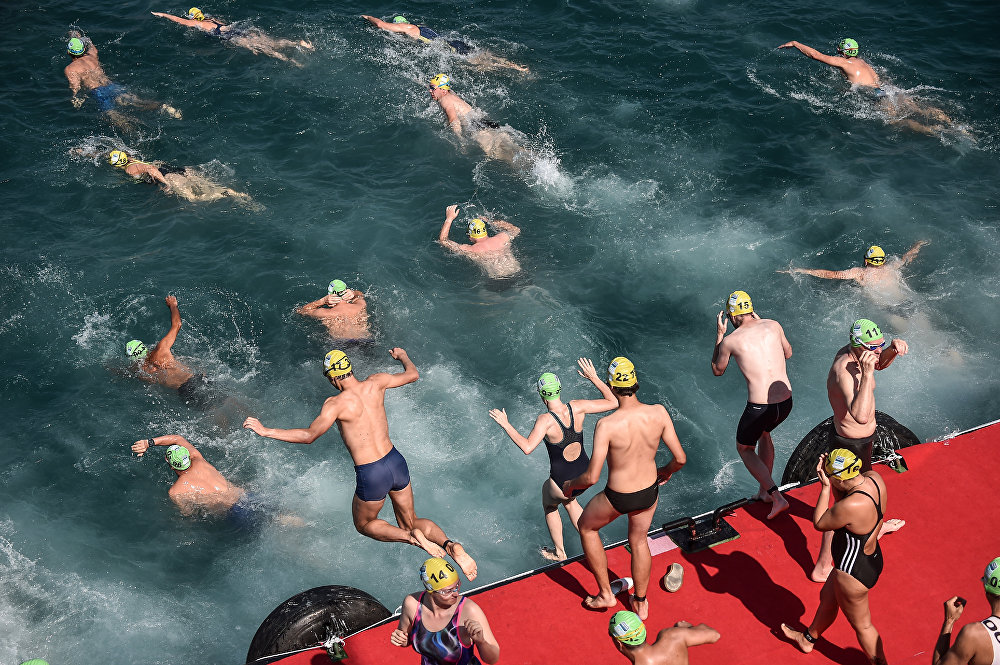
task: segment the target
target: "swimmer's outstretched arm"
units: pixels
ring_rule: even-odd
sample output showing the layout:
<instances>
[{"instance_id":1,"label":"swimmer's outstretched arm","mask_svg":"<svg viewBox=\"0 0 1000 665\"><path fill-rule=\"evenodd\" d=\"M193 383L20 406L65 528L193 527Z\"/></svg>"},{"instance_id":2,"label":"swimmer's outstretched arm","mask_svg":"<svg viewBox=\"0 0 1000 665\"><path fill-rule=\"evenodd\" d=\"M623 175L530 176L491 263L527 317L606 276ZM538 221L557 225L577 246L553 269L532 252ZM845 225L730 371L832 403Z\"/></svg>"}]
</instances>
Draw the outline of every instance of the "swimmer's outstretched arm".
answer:
<instances>
[{"instance_id":1,"label":"swimmer's outstretched arm","mask_svg":"<svg viewBox=\"0 0 1000 665\"><path fill-rule=\"evenodd\" d=\"M831 66L841 68L846 62L844 58L837 56L829 56L820 52L813 48L793 40L779 46L778 49L787 48L795 48L805 55L815 60L822 62Z\"/></svg>"},{"instance_id":2,"label":"swimmer's outstretched arm","mask_svg":"<svg viewBox=\"0 0 1000 665\"><path fill-rule=\"evenodd\" d=\"M465 246L449 239L449 235L452 223L458 214L459 210L458 205L451 205L446 208L446 217L439 233L438 242L448 249L460 253L465 253Z\"/></svg>"},{"instance_id":3,"label":"swimmer's outstretched arm","mask_svg":"<svg viewBox=\"0 0 1000 665\"><path fill-rule=\"evenodd\" d=\"M837 271L821 269L790 268L788 271L776 271L791 274L795 273L808 275L826 279L835 279L846 280L859 278L863 270L859 268Z\"/></svg>"},{"instance_id":4,"label":"swimmer's outstretched arm","mask_svg":"<svg viewBox=\"0 0 1000 665\"><path fill-rule=\"evenodd\" d=\"M201 27L199 21L178 17L170 14L159 12L151 12L152 15L158 17L165 18L176 23L190 27Z\"/></svg>"},{"instance_id":5,"label":"swimmer's outstretched arm","mask_svg":"<svg viewBox=\"0 0 1000 665\"><path fill-rule=\"evenodd\" d=\"M389 23L372 16L365 15L361 15L361 17L367 20L376 27L383 30L400 33L407 33L412 29L417 27L409 23Z\"/></svg>"},{"instance_id":6,"label":"swimmer's outstretched arm","mask_svg":"<svg viewBox=\"0 0 1000 665\"><path fill-rule=\"evenodd\" d=\"M911 247L901 258L902 265L905 265L913 260L917 255L921 247L927 245L931 241L924 240L920 240Z\"/></svg>"},{"instance_id":7,"label":"swimmer's outstretched arm","mask_svg":"<svg viewBox=\"0 0 1000 665\"><path fill-rule=\"evenodd\" d=\"M249 416L245 421L243 427L252 430L258 435L283 441L293 443L311 444L330 429L339 415L339 409L335 398L328 398L316 419L307 428L281 429L265 427L258 419Z\"/></svg>"},{"instance_id":8,"label":"swimmer's outstretched arm","mask_svg":"<svg viewBox=\"0 0 1000 665\"><path fill-rule=\"evenodd\" d=\"M492 220L491 224L495 227L506 233L510 238L512 240L520 234L521 230L520 228L508 222L501 220Z\"/></svg>"},{"instance_id":9,"label":"swimmer's outstretched arm","mask_svg":"<svg viewBox=\"0 0 1000 665\"><path fill-rule=\"evenodd\" d=\"M141 457L152 445L157 446L168 446L176 444L185 447L189 452L191 458L201 457L200 452L187 440L183 436L177 435L165 435L137 441L131 446L131 450Z\"/></svg>"}]
</instances>

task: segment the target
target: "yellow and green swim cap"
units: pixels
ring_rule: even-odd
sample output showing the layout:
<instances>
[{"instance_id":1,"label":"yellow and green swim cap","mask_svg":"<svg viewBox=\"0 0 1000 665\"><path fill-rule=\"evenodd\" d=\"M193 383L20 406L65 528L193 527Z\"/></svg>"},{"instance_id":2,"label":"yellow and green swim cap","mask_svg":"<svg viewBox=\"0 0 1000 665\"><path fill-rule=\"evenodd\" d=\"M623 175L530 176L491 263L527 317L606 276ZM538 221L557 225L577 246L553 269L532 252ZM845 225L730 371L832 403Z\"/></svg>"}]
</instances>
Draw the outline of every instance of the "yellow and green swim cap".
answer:
<instances>
[{"instance_id":1,"label":"yellow and green swim cap","mask_svg":"<svg viewBox=\"0 0 1000 665\"><path fill-rule=\"evenodd\" d=\"M830 452L827 457L825 464L825 470L828 476L835 476L843 480L848 480L859 475L862 466L862 462L854 452L844 448L839 448Z\"/></svg>"},{"instance_id":2,"label":"yellow and green swim cap","mask_svg":"<svg viewBox=\"0 0 1000 665\"><path fill-rule=\"evenodd\" d=\"M561 383L555 374L546 372L542 374L538 380L537 385L538 392L543 399L548 400L552 400L559 397L561 390Z\"/></svg>"},{"instance_id":3,"label":"yellow and green swim cap","mask_svg":"<svg viewBox=\"0 0 1000 665\"><path fill-rule=\"evenodd\" d=\"M324 374L330 378L337 378L351 373L353 369L350 360L344 352L339 350L332 350L326 354L324 361Z\"/></svg>"},{"instance_id":4,"label":"yellow and green swim cap","mask_svg":"<svg viewBox=\"0 0 1000 665\"><path fill-rule=\"evenodd\" d=\"M205 15L200 9L196 7L191 7L188 11L185 18L201 21L205 19Z\"/></svg>"},{"instance_id":5,"label":"yellow and green swim cap","mask_svg":"<svg viewBox=\"0 0 1000 665\"><path fill-rule=\"evenodd\" d=\"M859 51L859 45L857 41L851 38L845 38L838 44L838 51L844 56L849 58L856 57Z\"/></svg>"},{"instance_id":6,"label":"yellow and green swim cap","mask_svg":"<svg viewBox=\"0 0 1000 665\"><path fill-rule=\"evenodd\" d=\"M624 610L615 613L611 618L608 631L610 636L622 643L632 646L636 646L644 644L646 639L646 629L642 621L636 613Z\"/></svg>"},{"instance_id":7,"label":"yellow and green swim cap","mask_svg":"<svg viewBox=\"0 0 1000 665\"><path fill-rule=\"evenodd\" d=\"M731 293L727 301L726 310L729 315L734 316L738 316L754 312L751 299L748 293L744 291L738 290Z\"/></svg>"},{"instance_id":8,"label":"yellow and green swim cap","mask_svg":"<svg viewBox=\"0 0 1000 665\"><path fill-rule=\"evenodd\" d=\"M81 56L87 51L87 45L82 39L74 37L69 40L67 46L67 52L73 56Z\"/></svg>"},{"instance_id":9,"label":"yellow and green swim cap","mask_svg":"<svg viewBox=\"0 0 1000 665\"><path fill-rule=\"evenodd\" d=\"M631 387L637 384L637 377L635 368L632 362L625 357L619 356L612 360L608 368L608 383L613 387L626 388Z\"/></svg>"},{"instance_id":10,"label":"yellow and green swim cap","mask_svg":"<svg viewBox=\"0 0 1000 665\"><path fill-rule=\"evenodd\" d=\"M886 257L884 250L879 246L873 245L866 251L865 260L866 265L880 266L884 264Z\"/></svg>"},{"instance_id":11,"label":"yellow and green swim cap","mask_svg":"<svg viewBox=\"0 0 1000 665\"><path fill-rule=\"evenodd\" d=\"M421 580L426 590L431 592L436 591L453 586L460 581L457 571L448 561L438 557L433 557L426 560L420 568L420 574Z\"/></svg>"},{"instance_id":12,"label":"yellow and green swim cap","mask_svg":"<svg viewBox=\"0 0 1000 665\"><path fill-rule=\"evenodd\" d=\"M485 222L480 218L475 218L469 221L468 232L469 237L474 239L488 237L487 228Z\"/></svg>"},{"instance_id":13,"label":"yellow and green swim cap","mask_svg":"<svg viewBox=\"0 0 1000 665\"><path fill-rule=\"evenodd\" d=\"M989 594L996 596L1000 596L1000 557L997 557L988 564L985 570L982 580L984 584L985 591Z\"/></svg>"}]
</instances>

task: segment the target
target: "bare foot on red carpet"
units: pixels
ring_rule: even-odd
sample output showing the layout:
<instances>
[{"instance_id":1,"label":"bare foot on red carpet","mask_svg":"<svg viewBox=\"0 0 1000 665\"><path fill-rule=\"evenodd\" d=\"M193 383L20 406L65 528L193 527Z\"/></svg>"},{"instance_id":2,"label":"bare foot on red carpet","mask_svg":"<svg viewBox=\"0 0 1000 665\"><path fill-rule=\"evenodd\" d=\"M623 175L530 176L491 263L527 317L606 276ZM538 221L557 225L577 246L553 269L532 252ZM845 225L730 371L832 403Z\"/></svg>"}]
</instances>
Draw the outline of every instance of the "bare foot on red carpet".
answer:
<instances>
[{"instance_id":1,"label":"bare foot on red carpet","mask_svg":"<svg viewBox=\"0 0 1000 665\"><path fill-rule=\"evenodd\" d=\"M775 492L772 496L773 503L772 508L767 517L769 521L779 514L789 508L789 503L780 492Z\"/></svg>"},{"instance_id":2,"label":"bare foot on red carpet","mask_svg":"<svg viewBox=\"0 0 1000 665\"><path fill-rule=\"evenodd\" d=\"M551 547L541 547L539 553L546 559L552 561L562 561L566 560L567 556L564 550L562 552Z\"/></svg>"},{"instance_id":3,"label":"bare foot on red carpet","mask_svg":"<svg viewBox=\"0 0 1000 665\"><path fill-rule=\"evenodd\" d=\"M617 606L617 601L616 597L610 594L606 596L602 594L599 594L595 596L587 596L583 603L586 608L593 610L602 610Z\"/></svg>"},{"instance_id":4,"label":"bare foot on red carpet","mask_svg":"<svg viewBox=\"0 0 1000 665\"><path fill-rule=\"evenodd\" d=\"M814 644L808 641L802 632L791 629L790 627L783 623L781 625L781 629L785 636L796 644L803 653L809 653L814 649Z\"/></svg>"},{"instance_id":5,"label":"bare foot on red carpet","mask_svg":"<svg viewBox=\"0 0 1000 665\"><path fill-rule=\"evenodd\" d=\"M897 531L905 525L905 520L899 519L890 519L884 521L877 538L881 539L885 535Z\"/></svg>"},{"instance_id":6,"label":"bare foot on red carpet","mask_svg":"<svg viewBox=\"0 0 1000 665\"><path fill-rule=\"evenodd\" d=\"M452 541L448 544L450 548L450 555L457 565L461 568L463 572L470 581L474 580L477 576L477 565L470 555L467 554L463 546L459 542Z\"/></svg>"},{"instance_id":7,"label":"bare foot on red carpet","mask_svg":"<svg viewBox=\"0 0 1000 665\"><path fill-rule=\"evenodd\" d=\"M411 543L423 549L433 557L443 558L447 555L444 549L431 541L418 529L415 528L411 530L411 535L413 539Z\"/></svg>"},{"instance_id":8,"label":"bare foot on red carpet","mask_svg":"<svg viewBox=\"0 0 1000 665\"><path fill-rule=\"evenodd\" d=\"M638 615L644 622L647 618L649 613L649 604L647 599L639 600L634 594L629 597L630 604L634 613Z\"/></svg>"}]
</instances>

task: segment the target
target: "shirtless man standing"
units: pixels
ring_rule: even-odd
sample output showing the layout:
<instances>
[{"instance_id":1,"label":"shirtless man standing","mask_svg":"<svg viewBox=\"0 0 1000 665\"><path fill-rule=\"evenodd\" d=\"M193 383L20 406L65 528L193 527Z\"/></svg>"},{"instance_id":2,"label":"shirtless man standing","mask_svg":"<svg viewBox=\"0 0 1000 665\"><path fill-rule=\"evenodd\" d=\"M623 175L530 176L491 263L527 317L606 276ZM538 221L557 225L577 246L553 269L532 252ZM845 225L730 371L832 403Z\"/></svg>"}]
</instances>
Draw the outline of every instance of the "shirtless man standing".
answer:
<instances>
[{"instance_id":1,"label":"shirtless man standing","mask_svg":"<svg viewBox=\"0 0 1000 665\"><path fill-rule=\"evenodd\" d=\"M776 272L791 274L799 273L826 279L852 280L861 286L885 292L890 290L901 299L903 297L901 268L915 259L921 247L927 245L930 241L922 240L914 244L901 258L892 260L887 263L884 250L880 246L872 245L865 253L864 266L841 270L833 270L798 268L794 267Z\"/></svg>"},{"instance_id":2,"label":"shirtless man standing","mask_svg":"<svg viewBox=\"0 0 1000 665\"><path fill-rule=\"evenodd\" d=\"M520 270L520 265L511 250L511 241L521 233L517 226L501 220L493 220L488 223L501 230L493 236L488 236L486 220L478 217L469 221L468 234L472 244L461 244L448 239L452 223L460 211L456 204L446 207L446 218L439 234L439 242L449 250L468 257L480 265L490 278L503 278L512 276Z\"/></svg>"},{"instance_id":3,"label":"shirtless man standing","mask_svg":"<svg viewBox=\"0 0 1000 665\"><path fill-rule=\"evenodd\" d=\"M97 48L87 37L75 36L67 43L67 51L73 61L64 69L72 94L71 102L75 108L80 108L85 100L80 95L81 88L91 93L97 102L100 110L107 113L115 124L127 128L132 128L132 122L117 110L115 105L126 105L145 110L159 110L177 119L181 118L180 112L167 104L141 99L126 91L125 87L112 82L105 73L99 61Z\"/></svg>"},{"instance_id":4,"label":"shirtless man standing","mask_svg":"<svg viewBox=\"0 0 1000 665\"><path fill-rule=\"evenodd\" d=\"M363 292L348 288L344 281L336 279L330 282L327 295L320 299L303 305L295 310L297 314L311 317L321 321L335 340L350 343L366 343L372 341L368 320L366 303Z\"/></svg>"},{"instance_id":5,"label":"shirtless man standing","mask_svg":"<svg viewBox=\"0 0 1000 665\"><path fill-rule=\"evenodd\" d=\"M228 482L216 468L208 462L192 444L180 435L167 435L134 442L131 449L140 457L153 446L168 446L165 459L177 474L177 479L168 492L169 496L183 515L190 516L200 512L222 515L229 513L247 495L242 489Z\"/></svg>"},{"instance_id":6,"label":"shirtless man standing","mask_svg":"<svg viewBox=\"0 0 1000 665\"><path fill-rule=\"evenodd\" d=\"M589 501L579 520L581 540L587 562L599 586L599 594L585 598L584 605L591 609L612 608L617 602L609 580L606 554L598 530L623 515L628 515L628 538L631 551L631 571L635 591L630 600L631 608L642 620L648 616L649 608L646 597L651 569L651 556L647 541L647 535L658 501L658 488L686 464L686 457L667 411L661 404L643 404L635 395L639 387L634 366L626 357L616 357L608 368L608 382L619 404L615 412L600 419L596 425L591 459L587 470L577 478L563 482L563 494L570 497L576 489L585 489L597 483L606 459L608 464L607 487ZM661 440L674 457L667 466L656 468L655 456Z\"/></svg>"},{"instance_id":7,"label":"shirtless man standing","mask_svg":"<svg viewBox=\"0 0 1000 665\"><path fill-rule=\"evenodd\" d=\"M872 470L871 456L876 427L874 390L875 386L874 372L887 368L896 358L908 353L908 344L898 337L887 346L882 332L875 323L867 319L859 319L852 325L849 344L838 351L827 377L828 397L834 413L829 449L845 448L855 453L862 462L861 474ZM832 532L826 532L823 537L821 549L811 577L816 582L825 582L834 566L831 551ZM896 530L905 524L902 520L885 520L878 537Z\"/></svg>"},{"instance_id":8,"label":"shirtless man standing","mask_svg":"<svg viewBox=\"0 0 1000 665\"><path fill-rule=\"evenodd\" d=\"M475 109L451 90L450 79L446 74L441 73L430 79L430 92L432 97L446 114L450 129L459 137L467 136L476 141L486 155L491 158L506 161L513 165L517 165L529 156L530 152L515 143L509 133L501 129L499 124L487 118L481 110Z\"/></svg>"},{"instance_id":9,"label":"shirtless man standing","mask_svg":"<svg viewBox=\"0 0 1000 665\"><path fill-rule=\"evenodd\" d=\"M745 291L735 291L729 297L726 311L720 311L717 317L717 338L712 360L712 371L715 376L723 376L731 357L736 361L746 380L748 392L748 401L736 431L737 450L748 470L760 484L756 499L773 504L767 519L772 519L790 506L773 481L774 444L770 433L787 418L792 408L792 394L785 361L792 356L792 349L779 322L760 318L754 311L750 296ZM728 321L732 322L735 331L725 337Z\"/></svg>"},{"instance_id":10,"label":"shirtless man standing","mask_svg":"<svg viewBox=\"0 0 1000 665\"><path fill-rule=\"evenodd\" d=\"M262 436L292 443L311 444L336 424L355 465L357 485L352 504L354 524L359 533L379 541L408 543L421 548L434 557L450 556L471 581L477 576L476 564L461 544L447 538L442 529L430 519L416 517L413 493L406 461L390 441L384 402L386 390L415 382L419 377L418 370L402 348L393 348L389 354L403 365L403 371L395 374L376 373L363 380L356 379L349 358L340 350L329 351L324 360L324 374L339 394L326 399L319 415L307 428L279 429L265 427L257 418L246 418L244 426ZM394 526L378 517L387 495L391 501L398 526Z\"/></svg>"},{"instance_id":11,"label":"shirtless man standing","mask_svg":"<svg viewBox=\"0 0 1000 665\"><path fill-rule=\"evenodd\" d=\"M909 96L902 94L890 94L881 88L879 77L872 67L858 56L859 46L856 40L846 37L838 44L838 56L828 56L810 47L793 40L779 46L778 48L795 48L809 57L840 70L852 85L871 89L877 101L885 104L886 110L893 122L907 127L915 131L929 134L942 129L941 124L949 124L953 122L942 110L932 106L920 106ZM935 126L928 126L917 122L905 116L915 113L940 124Z\"/></svg>"},{"instance_id":12,"label":"shirtless man standing","mask_svg":"<svg viewBox=\"0 0 1000 665\"><path fill-rule=\"evenodd\" d=\"M166 296L165 301L170 311L171 322L169 331L151 350L141 341L136 339L128 342L125 347L126 355L135 362L130 370L137 378L150 383L159 384L176 390L186 404L202 407L206 407L218 397L210 387L210 383L204 374L196 374L187 366L176 359L171 350L175 342L182 323L176 296Z\"/></svg>"}]
</instances>

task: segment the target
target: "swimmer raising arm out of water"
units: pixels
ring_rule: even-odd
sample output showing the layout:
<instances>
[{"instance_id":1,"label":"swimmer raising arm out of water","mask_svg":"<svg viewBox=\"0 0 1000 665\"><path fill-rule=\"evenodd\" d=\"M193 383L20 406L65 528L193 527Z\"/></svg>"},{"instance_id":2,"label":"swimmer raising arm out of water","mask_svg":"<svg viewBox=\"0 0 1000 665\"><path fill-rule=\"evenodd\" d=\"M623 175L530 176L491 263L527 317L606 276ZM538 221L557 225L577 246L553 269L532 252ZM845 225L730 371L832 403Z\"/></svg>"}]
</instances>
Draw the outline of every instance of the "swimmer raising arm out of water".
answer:
<instances>
[{"instance_id":1,"label":"swimmer raising arm out of water","mask_svg":"<svg viewBox=\"0 0 1000 665\"><path fill-rule=\"evenodd\" d=\"M864 259L864 266L841 270L810 269L793 267L786 270L780 270L776 272L790 274L803 274L826 279L852 280L862 286L874 285L901 280L900 269L915 259L921 247L927 245L931 241L921 240L916 243L900 258L887 262L884 250L879 246L873 245L866 251Z\"/></svg>"},{"instance_id":2,"label":"swimmer raising arm out of water","mask_svg":"<svg viewBox=\"0 0 1000 665\"><path fill-rule=\"evenodd\" d=\"M457 205L451 205L446 208L446 218L439 233L438 241L446 248L453 252L466 256L480 265L490 278L510 277L520 271L520 265L511 250L512 240L520 234L520 229L513 224L500 220L493 220L488 223L501 230L493 236L488 235L486 219L476 218L469 221L468 234L471 244L463 244L452 241L448 237L453 222L458 215L459 209Z\"/></svg>"},{"instance_id":3,"label":"swimmer raising arm out of water","mask_svg":"<svg viewBox=\"0 0 1000 665\"><path fill-rule=\"evenodd\" d=\"M403 371L394 374L375 373L362 380L355 377L350 359L340 350L331 350L324 359L323 373L338 394L327 398L315 420L307 428L281 429L265 427L257 418L247 418L243 426L262 436L292 443L311 444L336 424L355 465L356 487L352 503L353 521L358 532L379 541L408 543L421 548L436 558L450 555L471 581L477 576L477 565L461 544L449 539L438 525L429 519L416 517L413 491L406 461L390 440L384 402L386 391L415 382L420 377L417 368L402 348L393 348L389 354L403 365ZM394 526L377 516L389 496L398 526Z\"/></svg>"}]
</instances>

